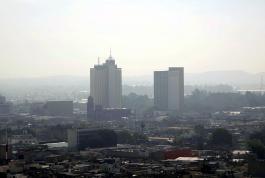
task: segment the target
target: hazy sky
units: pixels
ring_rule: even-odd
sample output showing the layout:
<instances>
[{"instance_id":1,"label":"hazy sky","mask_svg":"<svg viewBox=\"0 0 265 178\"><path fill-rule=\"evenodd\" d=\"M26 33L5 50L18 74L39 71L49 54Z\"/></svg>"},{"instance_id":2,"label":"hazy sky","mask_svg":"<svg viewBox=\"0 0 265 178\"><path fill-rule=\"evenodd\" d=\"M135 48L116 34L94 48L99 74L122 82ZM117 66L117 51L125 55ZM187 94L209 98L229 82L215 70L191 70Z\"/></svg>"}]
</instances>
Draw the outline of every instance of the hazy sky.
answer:
<instances>
[{"instance_id":1,"label":"hazy sky","mask_svg":"<svg viewBox=\"0 0 265 178\"><path fill-rule=\"evenodd\" d=\"M108 57L111 46L113 56L116 60L118 66L123 68L123 73L128 76L152 74L152 70L162 70L170 66L184 66L187 72L201 72L215 70L243 70L251 72L265 72L265 0L260 0L0 0L0 78L17 77L33 77L57 75L89 75L89 70L97 61L98 55L102 61Z\"/></svg>"}]
</instances>

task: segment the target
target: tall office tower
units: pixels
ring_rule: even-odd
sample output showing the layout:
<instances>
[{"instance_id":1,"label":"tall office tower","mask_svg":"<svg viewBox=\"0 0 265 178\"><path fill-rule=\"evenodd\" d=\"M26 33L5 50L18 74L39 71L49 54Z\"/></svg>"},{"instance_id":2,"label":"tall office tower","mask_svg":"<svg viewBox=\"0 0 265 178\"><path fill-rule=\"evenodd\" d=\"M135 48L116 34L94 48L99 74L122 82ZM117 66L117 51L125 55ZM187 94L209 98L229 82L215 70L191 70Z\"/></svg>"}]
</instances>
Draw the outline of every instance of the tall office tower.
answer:
<instances>
[{"instance_id":1,"label":"tall office tower","mask_svg":"<svg viewBox=\"0 0 265 178\"><path fill-rule=\"evenodd\" d=\"M90 69L90 95L93 97L95 106L100 105L104 108L121 108L122 92L122 72L121 68L117 68L115 61L110 54L109 58L102 64L95 65L93 66L95 67Z\"/></svg>"},{"instance_id":2,"label":"tall office tower","mask_svg":"<svg viewBox=\"0 0 265 178\"><path fill-rule=\"evenodd\" d=\"M184 68L182 67L170 67L168 71L155 71L154 74L154 104L156 108L156 109L160 110L175 111L180 112L183 110L184 100Z\"/></svg>"}]
</instances>

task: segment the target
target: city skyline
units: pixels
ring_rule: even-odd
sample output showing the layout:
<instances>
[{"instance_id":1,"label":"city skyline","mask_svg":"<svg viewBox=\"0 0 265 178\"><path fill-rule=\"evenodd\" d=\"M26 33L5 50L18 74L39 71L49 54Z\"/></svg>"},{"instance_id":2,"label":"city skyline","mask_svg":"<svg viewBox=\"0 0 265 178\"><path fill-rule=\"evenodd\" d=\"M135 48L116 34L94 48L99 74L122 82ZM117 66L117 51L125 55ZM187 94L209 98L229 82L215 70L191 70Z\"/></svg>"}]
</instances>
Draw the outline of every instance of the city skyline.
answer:
<instances>
[{"instance_id":1,"label":"city skyline","mask_svg":"<svg viewBox=\"0 0 265 178\"><path fill-rule=\"evenodd\" d=\"M0 44L1 48L0 58L1 62L0 71L0 78L13 78L42 77L58 75L69 75L86 76L88 72L87 68L97 62L97 57L105 58L111 46L118 62L124 69L124 76L145 75L149 74L153 71L170 66L185 66L187 73L198 73L207 71L226 70L242 70L254 73L263 72L264 60L264 45L265 14L264 10L265 2L260 0L250 1L243 0L227 1L214 1L204 0L199 3L195 1L184 2L180 1L138 1L102 0L94 2L81 0L75 1L55 1L48 0L44 2L31 0L0 1L0 10L1 14L0 21L1 26L0 33L1 40ZM198 63L201 65L193 65Z\"/></svg>"}]
</instances>

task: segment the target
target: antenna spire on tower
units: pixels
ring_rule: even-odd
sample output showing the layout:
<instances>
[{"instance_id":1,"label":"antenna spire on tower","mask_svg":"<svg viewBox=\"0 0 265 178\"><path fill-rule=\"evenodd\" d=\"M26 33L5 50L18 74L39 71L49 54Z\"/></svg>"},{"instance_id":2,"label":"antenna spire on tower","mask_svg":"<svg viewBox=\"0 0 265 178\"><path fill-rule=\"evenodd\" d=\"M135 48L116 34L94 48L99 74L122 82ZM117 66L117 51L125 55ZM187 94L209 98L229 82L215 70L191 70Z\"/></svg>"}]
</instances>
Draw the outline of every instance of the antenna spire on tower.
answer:
<instances>
[{"instance_id":1,"label":"antenna spire on tower","mask_svg":"<svg viewBox=\"0 0 265 178\"><path fill-rule=\"evenodd\" d=\"M112 58L112 52L110 47L110 58Z\"/></svg>"},{"instance_id":2,"label":"antenna spire on tower","mask_svg":"<svg viewBox=\"0 0 265 178\"><path fill-rule=\"evenodd\" d=\"M263 92L263 84L264 82L263 75L261 75L260 84L260 90L262 94Z\"/></svg>"},{"instance_id":3,"label":"antenna spire on tower","mask_svg":"<svg viewBox=\"0 0 265 178\"><path fill-rule=\"evenodd\" d=\"M100 57L98 57L98 65L100 65Z\"/></svg>"}]
</instances>

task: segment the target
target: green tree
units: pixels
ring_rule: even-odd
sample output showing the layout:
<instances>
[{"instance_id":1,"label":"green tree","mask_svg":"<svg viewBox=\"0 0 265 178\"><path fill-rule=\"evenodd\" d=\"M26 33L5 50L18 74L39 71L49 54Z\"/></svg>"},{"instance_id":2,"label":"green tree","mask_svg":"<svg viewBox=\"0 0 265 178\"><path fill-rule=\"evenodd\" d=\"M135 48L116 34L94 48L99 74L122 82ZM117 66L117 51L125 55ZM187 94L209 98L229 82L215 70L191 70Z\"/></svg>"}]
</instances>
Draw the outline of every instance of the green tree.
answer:
<instances>
[{"instance_id":1,"label":"green tree","mask_svg":"<svg viewBox=\"0 0 265 178\"><path fill-rule=\"evenodd\" d=\"M215 146L232 146L232 134L226 129L222 128L218 128L214 130L212 134L210 139L210 143Z\"/></svg>"},{"instance_id":2,"label":"green tree","mask_svg":"<svg viewBox=\"0 0 265 178\"><path fill-rule=\"evenodd\" d=\"M205 129L204 126L200 125L196 125L194 128L194 132L195 134L194 139L196 140L197 146L198 149L202 149L204 148L204 144L207 140L207 134Z\"/></svg>"},{"instance_id":3,"label":"green tree","mask_svg":"<svg viewBox=\"0 0 265 178\"><path fill-rule=\"evenodd\" d=\"M118 143L123 144L138 144L145 143L149 140L148 139L145 135L138 133L132 133L128 131L124 130L124 131L117 132L117 137Z\"/></svg>"},{"instance_id":4,"label":"green tree","mask_svg":"<svg viewBox=\"0 0 265 178\"><path fill-rule=\"evenodd\" d=\"M135 110L137 116L143 116L146 112L151 111L151 109L153 106L153 99L150 98L146 95L138 95L134 93L130 93L129 95L123 96L123 107L128 108Z\"/></svg>"},{"instance_id":5,"label":"green tree","mask_svg":"<svg viewBox=\"0 0 265 178\"><path fill-rule=\"evenodd\" d=\"M257 155L258 158L263 159L265 158L265 128L261 129L263 130L256 131L250 135L249 140L247 144L250 150Z\"/></svg>"},{"instance_id":6,"label":"green tree","mask_svg":"<svg viewBox=\"0 0 265 178\"><path fill-rule=\"evenodd\" d=\"M252 139L260 140L265 146L265 128L262 129L262 130L254 132L250 135L250 140L254 140Z\"/></svg>"},{"instance_id":7,"label":"green tree","mask_svg":"<svg viewBox=\"0 0 265 178\"><path fill-rule=\"evenodd\" d=\"M253 139L255 140L252 140L248 142L248 146L251 151L256 154L259 159L264 159L265 157L265 147L263 143L259 140L257 139Z\"/></svg>"}]
</instances>

